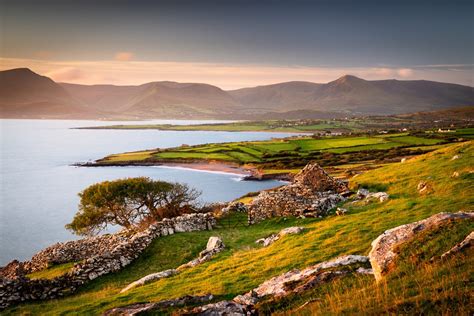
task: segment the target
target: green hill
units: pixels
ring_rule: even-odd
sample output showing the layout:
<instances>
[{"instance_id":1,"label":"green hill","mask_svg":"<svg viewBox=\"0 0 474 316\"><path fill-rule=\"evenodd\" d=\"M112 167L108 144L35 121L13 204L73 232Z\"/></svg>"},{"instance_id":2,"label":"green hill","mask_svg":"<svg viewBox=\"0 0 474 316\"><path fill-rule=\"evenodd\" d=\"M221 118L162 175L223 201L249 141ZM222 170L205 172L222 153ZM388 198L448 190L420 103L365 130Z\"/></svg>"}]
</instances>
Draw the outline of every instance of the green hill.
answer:
<instances>
[{"instance_id":1,"label":"green hill","mask_svg":"<svg viewBox=\"0 0 474 316\"><path fill-rule=\"evenodd\" d=\"M82 315L100 314L111 308L139 302L156 301L192 294L215 294L216 300L229 299L248 291L268 279L294 268L301 268L345 254L367 255L375 238L387 229L422 219L440 212L453 212L474 209L474 166L474 146L472 142L458 144L410 159L403 163L392 164L352 178L350 184L352 188L364 187L374 191L385 191L391 195L387 202L363 204L347 202L344 206L350 211L344 216L332 216L320 219L272 219L253 226L228 228L223 220L218 229L211 231L179 234L159 238L133 263L119 272L96 279L72 296L55 300L25 304L7 309L4 314L43 314L54 315L70 313ZM261 306L262 310L270 312L313 314L358 313L379 314L383 313L468 314L472 312L473 268L472 249L466 258L456 257L447 261L430 264L428 259L449 249L474 229L474 223L452 223L434 233L428 232L400 251L403 261L386 281L376 284L372 276L362 276L340 279L300 297L290 297L277 303ZM228 247L210 261L173 277L157 281L121 294L120 290L129 283L147 274L175 267L195 257L205 246L209 236L220 236ZM307 227L306 233L286 237L265 248L255 244L255 240L276 232L283 228L296 225ZM420 194L416 188L421 180L427 182L432 190L426 194ZM305 301L312 302L298 309Z\"/></svg>"}]
</instances>

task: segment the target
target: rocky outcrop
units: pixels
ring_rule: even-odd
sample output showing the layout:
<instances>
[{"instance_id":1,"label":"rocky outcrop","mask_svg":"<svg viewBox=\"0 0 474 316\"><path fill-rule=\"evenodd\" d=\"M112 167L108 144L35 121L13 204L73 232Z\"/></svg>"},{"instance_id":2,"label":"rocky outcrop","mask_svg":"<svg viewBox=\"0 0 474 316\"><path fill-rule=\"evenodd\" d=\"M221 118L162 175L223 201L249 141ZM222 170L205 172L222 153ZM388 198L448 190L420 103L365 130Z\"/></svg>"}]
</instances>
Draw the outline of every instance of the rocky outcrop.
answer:
<instances>
[{"instance_id":1,"label":"rocky outcrop","mask_svg":"<svg viewBox=\"0 0 474 316\"><path fill-rule=\"evenodd\" d=\"M452 256L460 253L464 251L469 248L473 247L474 245L474 231L473 231L462 241L454 246L454 247L440 256L440 259L446 259Z\"/></svg>"},{"instance_id":2,"label":"rocky outcrop","mask_svg":"<svg viewBox=\"0 0 474 316\"><path fill-rule=\"evenodd\" d=\"M389 199L389 195L385 192L371 192L366 189L359 189L357 192L357 200L363 200L366 202L376 201L383 202L387 201Z\"/></svg>"},{"instance_id":3,"label":"rocky outcrop","mask_svg":"<svg viewBox=\"0 0 474 316\"><path fill-rule=\"evenodd\" d=\"M45 261L48 265L51 260L57 258L55 254L65 252L76 258L85 253L96 253L93 257L85 258L75 265L72 270L61 276L51 279L30 280L24 275L8 276L3 275L0 281L0 310L14 303L30 300L57 298L74 292L82 285L102 275L117 271L129 264L140 255L142 251L148 247L155 238L172 234L176 232L185 232L211 229L217 223L211 213L195 213L161 221L152 225L148 229L132 235L121 233L114 237L103 237L107 240L113 240L117 242L113 248L109 242L90 242L86 239L65 243L60 243L48 248L34 256L30 262L25 262L23 266L37 267L43 266ZM105 244L104 248L85 250L86 245L93 247ZM73 245L77 245L78 254L73 253Z\"/></svg>"},{"instance_id":4,"label":"rocky outcrop","mask_svg":"<svg viewBox=\"0 0 474 316\"><path fill-rule=\"evenodd\" d=\"M181 272L186 269L193 267L208 261L216 254L222 251L226 247L220 237L210 237L207 244L206 249L200 252L199 257L189 262L182 265L175 269L170 269L156 273L150 274L138 280L131 283L119 292L123 293L129 290L146 284L161 279L170 277L175 275Z\"/></svg>"},{"instance_id":5,"label":"rocky outcrop","mask_svg":"<svg viewBox=\"0 0 474 316\"><path fill-rule=\"evenodd\" d=\"M292 294L298 294L326 283L336 278L354 273L363 274L372 274L371 268L367 268L369 264L368 257L356 255L348 255L314 265L302 270L293 270L276 277L269 279L256 288L245 294L236 297L230 301L222 301L201 306L188 311L180 311L179 314L188 315L258 315L258 310L255 305L265 300L274 300Z\"/></svg>"},{"instance_id":6,"label":"rocky outcrop","mask_svg":"<svg viewBox=\"0 0 474 316\"><path fill-rule=\"evenodd\" d=\"M357 255L348 255L340 257L311 266L301 270L293 270L280 275L264 282L256 288L245 294L236 296L233 300L226 300L197 307L190 309L180 309L175 314L184 315L233 315L237 316L242 315L258 315L258 311L254 305L264 301L272 301L293 294L297 295L305 291L319 286L337 278L353 274L374 274L370 268L368 257ZM169 302L180 302L182 298L175 300L170 300L154 303L136 304L124 307L116 308L106 312L106 315L136 315L142 312L156 311L163 306L179 306L177 305L169 305Z\"/></svg>"},{"instance_id":7,"label":"rocky outcrop","mask_svg":"<svg viewBox=\"0 0 474 316\"><path fill-rule=\"evenodd\" d=\"M338 207L336 210L336 215L339 216L343 216L347 214L348 212L348 210L347 209Z\"/></svg>"},{"instance_id":8,"label":"rocky outcrop","mask_svg":"<svg viewBox=\"0 0 474 316\"><path fill-rule=\"evenodd\" d=\"M421 195L424 195L432 193L433 189L432 184L426 181L420 181L417 186L418 193Z\"/></svg>"},{"instance_id":9,"label":"rocky outcrop","mask_svg":"<svg viewBox=\"0 0 474 316\"><path fill-rule=\"evenodd\" d=\"M158 312L164 309L174 307L183 307L186 305L193 305L206 303L214 299L214 295L208 294L210 295L196 296L185 296L177 299L165 300L153 303L147 303L135 304L124 307L120 307L109 310L104 313L105 316L131 316L143 314L147 314L151 313Z\"/></svg>"},{"instance_id":10,"label":"rocky outcrop","mask_svg":"<svg viewBox=\"0 0 474 316\"><path fill-rule=\"evenodd\" d=\"M326 215L330 209L334 208L337 204L345 199L344 195L349 192L345 183L331 177L317 164L308 164L300 173L295 176L293 183L280 187L276 189L262 192L252 201L248 207L248 216L250 224L256 223L267 218L288 216L307 217L320 217Z\"/></svg>"},{"instance_id":11,"label":"rocky outcrop","mask_svg":"<svg viewBox=\"0 0 474 316\"><path fill-rule=\"evenodd\" d=\"M206 249L200 252L198 258L195 259L187 263L182 265L177 268L178 272L188 268L194 267L198 265L208 261L211 260L214 255L224 250L225 246L221 238L217 237L210 237L207 244Z\"/></svg>"},{"instance_id":12,"label":"rocky outcrop","mask_svg":"<svg viewBox=\"0 0 474 316\"><path fill-rule=\"evenodd\" d=\"M252 306L247 305L238 303L234 301L220 301L220 302L209 304L202 306L197 307L189 311L183 311L179 313L182 315L189 315L212 316L243 316L258 315Z\"/></svg>"},{"instance_id":13,"label":"rocky outcrop","mask_svg":"<svg viewBox=\"0 0 474 316\"><path fill-rule=\"evenodd\" d=\"M370 261L374 272L375 278L379 280L393 268L397 257L396 248L403 243L410 241L412 239L418 234L426 230L432 229L437 227L452 220L463 219L474 219L474 213L470 212L460 212L456 213L440 213L420 221L400 226L386 231L372 242L372 248L369 254Z\"/></svg>"},{"instance_id":14,"label":"rocky outcrop","mask_svg":"<svg viewBox=\"0 0 474 316\"><path fill-rule=\"evenodd\" d=\"M285 296L294 293L299 293L308 289L313 288L335 277L356 271L356 273L371 274L371 270L367 269L369 262L369 258L364 256L354 255L347 255L328 261L317 264L306 268L302 270L293 270L273 278L266 281L256 288L245 294L234 298L235 302L246 305L254 305L263 299L268 297L277 298Z\"/></svg>"},{"instance_id":15,"label":"rocky outcrop","mask_svg":"<svg viewBox=\"0 0 474 316\"><path fill-rule=\"evenodd\" d=\"M161 279L170 277L177 274L179 272L175 269L170 269L166 270L155 273L150 274L138 280L131 283L123 289L122 289L120 293L123 293L133 288L145 285L146 284Z\"/></svg>"},{"instance_id":16,"label":"rocky outcrop","mask_svg":"<svg viewBox=\"0 0 474 316\"><path fill-rule=\"evenodd\" d=\"M260 244L264 247L266 247L278 240L282 237L288 235L293 234L297 234L301 233L304 229L303 227L289 227L282 230L277 234L273 234L270 236L266 238L262 238L257 240L256 243Z\"/></svg>"}]
</instances>

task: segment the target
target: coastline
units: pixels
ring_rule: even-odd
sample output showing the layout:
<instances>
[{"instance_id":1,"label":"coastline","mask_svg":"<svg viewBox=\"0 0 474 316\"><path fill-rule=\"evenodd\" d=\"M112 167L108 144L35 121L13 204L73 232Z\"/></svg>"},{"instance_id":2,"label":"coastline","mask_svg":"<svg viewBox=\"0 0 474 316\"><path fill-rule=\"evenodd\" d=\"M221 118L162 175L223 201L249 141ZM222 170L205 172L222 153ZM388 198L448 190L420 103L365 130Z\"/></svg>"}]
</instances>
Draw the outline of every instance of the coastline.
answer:
<instances>
[{"instance_id":1,"label":"coastline","mask_svg":"<svg viewBox=\"0 0 474 316\"><path fill-rule=\"evenodd\" d=\"M127 161L107 163L100 162L86 163L79 163L73 164L73 166L80 167L117 167L140 166L144 166L186 169L205 172L218 173L222 173L240 176L243 181L261 181L270 180L291 181L292 177L291 175L286 173L268 174L264 174L260 172L255 168L250 166L241 166L236 164L220 162L221 161L204 161L194 160L187 162L165 162L167 161L151 162L142 161L132 162Z\"/></svg>"},{"instance_id":2,"label":"coastline","mask_svg":"<svg viewBox=\"0 0 474 316\"><path fill-rule=\"evenodd\" d=\"M289 136L296 135L312 135L318 130L310 131L294 130L284 131L268 129L241 130L224 129L220 130L201 128L203 129L189 129L169 128L143 127L117 127L112 125L110 126L101 126L79 127L75 127L70 129L87 130L146 130L169 131L197 132L230 132L234 133L245 132L268 133L273 133L288 134Z\"/></svg>"},{"instance_id":3,"label":"coastline","mask_svg":"<svg viewBox=\"0 0 474 316\"><path fill-rule=\"evenodd\" d=\"M246 168L229 164L218 162L208 161L210 162L201 162L179 163L162 163L156 166L162 167L173 168L188 169L201 171L206 172L210 172L223 173L237 175L245 177L253 175L257 170L250 168Z\"/></svg>"}]
</instances>

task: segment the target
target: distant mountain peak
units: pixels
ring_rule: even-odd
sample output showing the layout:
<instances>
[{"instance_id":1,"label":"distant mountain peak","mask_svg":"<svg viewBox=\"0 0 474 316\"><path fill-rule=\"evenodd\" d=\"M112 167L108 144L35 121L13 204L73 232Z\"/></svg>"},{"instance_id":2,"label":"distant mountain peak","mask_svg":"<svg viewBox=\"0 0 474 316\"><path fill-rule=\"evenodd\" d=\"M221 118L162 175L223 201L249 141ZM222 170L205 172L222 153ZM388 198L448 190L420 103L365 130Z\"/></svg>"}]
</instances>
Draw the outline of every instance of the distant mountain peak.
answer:
<instances>
[{"instance_id":1,"label":"distant mountain peak","mask_svg":"<svg viewBox=\"0 0 474 316\"><path fill-rule=\"evenodd\" d=\"M347 82L362 81L360 82L367 81L363 79L355 76L353 75L347 74L343 76L342 76L334 81L334 82L338 82L342 83Z\"/></svg>"},{"instance_id":2,"label":"distant mountain peak","mask_svg":"<svg viewBox=\"0 0 474 316\"><path fill-rule=\"evenodd\" d=\"M7 72L21 72L34 73L31 69L24 67L22 68L17 68L6 70L4 71Z\"/></svg>"},{"instance_id":3,"label":"distant mountain peak","mask_svg":"<svg viewBox=\"0 0 474 316\"><path fill-rule=\"evenodd\" d=\"M31 69L27 68L13 68L15 69L3 70L5 71L0 71L0 74L4 76L8 75L9 76L31 76L31 75L35 76L42 77L42 76L32 71Z\"/></svg>"},{"instance_id":4,"label":"distant mountain peak","mask_svg":"<svg viewBox=\"0 0 474 316\"><path fill-rule=\"evenodd\" d=\"M249 117L255 114L272 113L273 117L284 117L282 113L298 111L298 116L303 116L307 113L321 112L367 114L394 114L407 112L435 110L457 106L474 104L474 88L465 86L427 81L367 80L348 74L326 84L298 81L293 81L236 90L225 91L215 86L203 83L182 83L170 81L158 81L135 86L94 85L90 86L69 84L59 85L49 78L38 74L27 68L17 68L0 72L0 117L19 117L23 118L42 117L73 117L168 118L222 118L231 119L242 116Z\"/></svg>"}]
</instances>

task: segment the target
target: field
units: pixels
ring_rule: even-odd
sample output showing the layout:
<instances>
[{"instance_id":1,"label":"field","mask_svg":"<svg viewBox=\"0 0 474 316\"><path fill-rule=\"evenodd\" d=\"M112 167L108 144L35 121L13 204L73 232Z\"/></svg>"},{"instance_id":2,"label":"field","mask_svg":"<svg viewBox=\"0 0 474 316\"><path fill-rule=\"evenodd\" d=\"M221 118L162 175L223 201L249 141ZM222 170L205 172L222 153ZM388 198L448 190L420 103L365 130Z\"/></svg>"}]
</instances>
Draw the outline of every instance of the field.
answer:
<instances>
[{"instance_id":1,"label":"field","mask_svg":"<svg viewBox=\"0 0 474 316\"><path fill-rule=\"evenodd\" d=\"M447 129L471 127L474 115L474 111L473 107L462 108L433 112L424 112L404 115L384 116L370 116L327 119L276 120L246 121L241 121L225 123L186 125L156 124L126 124L107 126L83 127L87 129L150 129L184 131L228 131L232 132L245 131L283 132L296 133L314 133L319 135L356 133L365 133L371 131L381 131L400 130L404 131L427 130Z\"/></svg>"},{"instance_id":2,"label":"field","mask_svg":"<svg viewBox=\"0 0 474 316\"><path fill-rule=\"evenodd\" d=\"M241 142L210 144L191 146L184 145L176 148L160 149L111 155L97 161L98 165L156 164L177 162L181 163L205 161L217 161L244 166L262 174L289 173L285 171L276 172L289 169L297 170L311 161L316 161L323 166L332 167L358 163L360 168L371 168L375 165L397 161L404 157L431 151L452 143L456 138L445 134L421 133L414 134L404 133L393 133L391 134L384 134L353 136L334 136L316 137L302 136L264 141ZM464 132L462 137L471 136L472 129Z\"/></svg>"},{"instance_id":3,"label":"field","mask_svg":"<svg viewBox=\"0 0 474 316\"><path fill-rule=\"evenodd\" d=\"M188 125L154 124L126 125L118 125L94 127L87 127L87 129L152 129L163 130L186 131L226 131L235 132L250 131L273 132L304 133L310 133L319 131L334 130L359 131L363 129L363 125L359 125L356 121L332 120L318 121L303 122L293 121L257 121L225 123L208 124Z\"/></svg>"},{"instance_id":4,"label":"field","mask_svg":"<svg viewBox=\"0 0 474 316\"><path fill-rule=\"evenodd\" d=\"M474 145L470 142L450 146L427 154L412 158L405 162L387 165L360 175L350 180L350 188L364 187L373 190L384 190L390 194L389 201L382 203L376 202L368 204L344 204L350 212L345 216L331 216L321 219L273 219L249 227L221 228L208 232L184 233L159 238L133 263L119 272L98 278L74 295L61 299L20 305L6 310L5 315L26 314L37 315L47 311L48 315L72 314L83 315L100 314L109 308L138 302L155 301L191 294L215 294L216 300L227 299L250 290L269 278L295 268L301 268L345 254L367 254L372 240L384 231L399 225L419 220L440 212L454 212L473 209L474 201L472 194L474 190L473 171ZM262 306L263 310L279 313L324 314L346 313L379 314L408 314L412 313L468 315L471 311L474 265L472 252L465 257L457 257L445 262L430 263L429 258L442 253L464 238L466 234L474 229L473 221L460 224L452 223L435 234L424 234L414 241L414 247L400 249L401 257L406 259L385 282L377 284L369 275L338 280L309 293L303 297L291 297L280 302ZM178 266L194 257L204 248L208 238L213 235L220 236L228 247L211 261L190 269L174 277L157 281L123 294L118 293L125 285L147 274ZM307 230L303 234L286 237L266 248L256 245L255 240L293 225L305 226ZM434 189L430 195L419 195L416 186L421 181L429 181ZM299 308L306 300L312 303ZM459 173L457 177L452 176L454 172Z\"/></svg>"}]
</instances>

